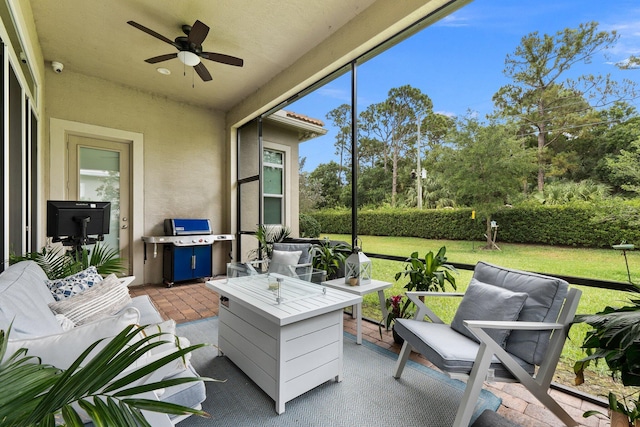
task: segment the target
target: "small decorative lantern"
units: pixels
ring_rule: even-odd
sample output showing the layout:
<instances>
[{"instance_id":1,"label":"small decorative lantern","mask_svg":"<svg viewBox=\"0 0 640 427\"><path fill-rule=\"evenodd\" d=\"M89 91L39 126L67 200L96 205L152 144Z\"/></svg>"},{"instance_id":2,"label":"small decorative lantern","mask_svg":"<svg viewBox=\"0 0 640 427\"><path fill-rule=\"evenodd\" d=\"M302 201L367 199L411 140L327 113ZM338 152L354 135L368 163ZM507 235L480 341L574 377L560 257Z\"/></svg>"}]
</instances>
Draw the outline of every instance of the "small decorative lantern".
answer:
<instances>
[{"instance_id":1,"label":"small decorative lantern","mask_svg":"<svg viewBox=\"0 0 640 427\"><path fill-rule=\"evenodd\" d=\"M345 261L345 283L353 286L351 279L354 279L355 285L366 284L371 283L372 267L370 259L361 251L361 247L357 245L360 239L356 239L353 246L352 253Z\"/></svg>"}]
</instances>

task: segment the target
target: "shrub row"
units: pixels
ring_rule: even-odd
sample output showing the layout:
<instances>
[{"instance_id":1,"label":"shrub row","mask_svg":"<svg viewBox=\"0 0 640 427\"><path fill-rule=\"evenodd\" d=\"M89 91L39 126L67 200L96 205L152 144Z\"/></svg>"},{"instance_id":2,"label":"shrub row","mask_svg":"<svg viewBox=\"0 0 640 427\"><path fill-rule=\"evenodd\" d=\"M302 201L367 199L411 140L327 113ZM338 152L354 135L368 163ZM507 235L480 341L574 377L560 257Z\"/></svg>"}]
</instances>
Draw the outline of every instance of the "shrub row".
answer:
<instances>
[{"instance_id":1,"label":"shrub row","mask_svg":"<svg viewBox=\"0 0 640 427\"><path fill-rule=\"evenodd\" d=\"M534 204L502 208L492 214L492 219L498 223L498 242L560 245L586 247L608 247L623 241L640 245L640 202L609 201L596 204L578 203L550 206ZM485 217L478 216L475 220L471 219L471 208L427 210L382 208L377 210L363 210L358 213L358 234L367 235L416 237L431 239L470 240L484 240L486 224ZM318 211L309 214L319 222L323 233L351 234L351 211L346 209Z\"/></svg>"}]
</instances>

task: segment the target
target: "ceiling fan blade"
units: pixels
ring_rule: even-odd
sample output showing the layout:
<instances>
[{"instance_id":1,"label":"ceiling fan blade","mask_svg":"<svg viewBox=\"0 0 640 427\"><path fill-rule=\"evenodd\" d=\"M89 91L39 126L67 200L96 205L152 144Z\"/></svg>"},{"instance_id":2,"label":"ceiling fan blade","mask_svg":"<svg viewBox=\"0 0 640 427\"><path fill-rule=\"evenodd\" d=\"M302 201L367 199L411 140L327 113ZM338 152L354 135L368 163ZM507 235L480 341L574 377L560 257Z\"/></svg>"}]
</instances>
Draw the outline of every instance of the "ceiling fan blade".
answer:
<instances>
[{"instance_id":1,"label":"ceiling fan blade","mask_svg":"<svg viewBox=\"0 0 640 427\"><path fill-rule=\"evenodd\" d=\"M195 70L204 82L213 80L210 74L202 62L201 62L194 66Z\"/></svg>"},{"instance_id":2,"label":"ceiling fan blade","mask_svg":"<svg viewBox=\"0 0 640 427\"><path fill-rule=\"evenodd\" d=\"M178 45L173 41L162 35L156 32L133 21L128 21L127 23L132 26L152 36L177 48L179 48L179 45Z\"/></svg>"},{"instance_id":3,"label":"ceiling fan blade","mask_svg":"<svg viewBox=\"0 0 640 427\"><path fill-rule=\"evenodd\" d=\"M177 53L170 53L172 54L167 54L154 57L145 60L145 62L152 64L161 62L172 59L177 58Z\"/></svg>"},{"instance_id":4,"label":"ceiling fan blade","mask_svg":"<svg viewBox=\"0 0 640 427\"><path fill-rule=\"evenodd\" d=\"M188 43L192 44L195 46L200 46L206 37L209 31L209 27L197 19L191 28L188 37Z\"/></svg>"},{"instance_id":5,"label":"ceiling fan blade","mask_svg":"<svg viewBox=\"0 0 640 427\"><path fill-rule=\"evenodd\" d=\"M241 67L243 66L243 59L227 55L217 53L209 52L203 52L198 55L205 59L225 64L230 65Z\"/></svg>"}]
</instances>

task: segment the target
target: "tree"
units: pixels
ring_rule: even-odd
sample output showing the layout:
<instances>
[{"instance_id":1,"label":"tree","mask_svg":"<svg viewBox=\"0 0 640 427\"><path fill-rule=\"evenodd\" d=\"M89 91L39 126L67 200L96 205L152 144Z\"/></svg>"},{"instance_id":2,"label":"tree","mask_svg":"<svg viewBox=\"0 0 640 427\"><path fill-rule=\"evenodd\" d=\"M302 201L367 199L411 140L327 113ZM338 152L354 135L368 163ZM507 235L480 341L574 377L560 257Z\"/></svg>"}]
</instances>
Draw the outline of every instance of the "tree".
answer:
<instances>
[{"instance_id":1,"label":"tree","mask_svg":"<svg viewBox=\"0 0 640 427\"><path fill-rule=\"evenodd\" d=\"M433 105L431 100L427 95L422 93L420 89L414 88L409 85L405 85L398 88L394 88L390 89L384 108L390 110L392 119L393 131L390 150L392 166L392 187L391 200L392 206L395 206L396 201L398 177L398 162L401 156L407 153L417 141L417 129L418 121L430 114L431 114Z\"/></svg>"},{"instance_id":2,"label":"tree","mask_svg":"<svg viewBox=\"0 0 640 427\"><path fill-rule=\"evenodd\" d=\"M317 208L324 200L321 184L318 180L310 178L310 172L302 171L306 162L306 157L302 157L299 161L299 209L300 213L307 213Z\"/></svg>"},{"instance_id":3,"label":"tree","mask_svg":"<svg viewBox=\"0 0 640 427\"><path fill-rule=\"evenodd\" d=\"M437 168L456 196L458 202L472 207L486 217L487 248L492 249L491 230L491 212L509 202L510 197L519 193L521 180L531 169L534 165L532 161L533 157L529 150L523 150L520 141L515 137L517 129L514 125L497 124L494 120L485 125L476 118L468 116L459 120L450 145L443 147L439 150Z\"/></svg>"},{"instance_id":4,"label":"tree","mask_svg":"<svg viewBox=\"0 0 640 427\"><path fill-rule=\"evenodd\" d=\"M640 137L630 144L629 149L622 149L618 155L606 159L608 166L612 173L613 177L621 181L621 189L640 194Z\"/></svg>"},{"instance_id":5,"label":"tree","mask_svg":"<svg viewBox=\"0 0 640 427\"><path fill-rule=\"evenodd\" d=\"M309 180L319 183L320 193L322 200L319 200L316 207L321 208L329 208L338 206L340 201L343 184L340 177L341 169L340 165L333 161L325 164L321 164L313 171L309 175Z\"/></svg>"},{"instance_id":6,"label":"tree","mask_svg":"<svg viewBox=\"0 0 640 427\"><path fill-rule=\"evenodd\" d=\"M334 125L338 130L335 143L336 150L335 154L339 155L340 161L339 166L338 177L341 183L342 181L342 172L345 167L345 163L349 162L351 151L351 106L348 104L343 104L326 114L327 119L332 121Z\"/></svg>"},{"instance_id":7,"label":"tree","mask_svg":"<svg viewBox=\"0 0 640 427\"><path fill-rule=\"evenodd\" d=\"M603 107L614 101L635 97L635 88L632 82L625 80L620 84L611 80L609 76L582 75L576 79L561 80L572 66L579 62L589 63L596 54L612 47L618 39L616 32L597 31L598 24L593 22L579 25L577 29L567 29L557 32L555 36L545 35L541 37L535 32L523 37L520 44L512 55L506 56L504 73L514 82L500 88L493 98L502 116L516 118L537 137L537 160L538 164L537 181L538 191L543 191L546 167L550 161L545 152L547 147L569 134L575 137L588 130L589 126L598 123L599 117L595 109Z\"/></svg>"}]
</instances>

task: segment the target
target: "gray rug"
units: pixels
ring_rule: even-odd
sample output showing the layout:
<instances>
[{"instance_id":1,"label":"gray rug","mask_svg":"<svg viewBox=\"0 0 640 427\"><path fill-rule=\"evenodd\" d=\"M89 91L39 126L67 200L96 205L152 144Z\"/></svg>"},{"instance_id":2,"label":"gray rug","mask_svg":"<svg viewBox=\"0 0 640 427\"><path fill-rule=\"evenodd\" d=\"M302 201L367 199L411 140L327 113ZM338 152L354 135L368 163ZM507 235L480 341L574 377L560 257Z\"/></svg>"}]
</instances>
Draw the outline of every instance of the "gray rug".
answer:
<instances>
[{"instance_id":1,"label":"gray rug","mask_svg":"<svg viewBox=\"0 0 640 427\"><path fill-rule=\"evenodd\" d=\"M464 383L449 378L445 375L416 363L409 361L400 380L393 379L392 375L397 355L363 340L363 345L355 345L355 336L344 333L344 366L343 381L339 383L330 381L286 403L285 413L277 415L273 401L226 357L217 357L217 348L209 347L198 350L192 355L192 363L201 376L228 380L224 383L207 382L207 398L202 408L211 414L211 418L190 417L178 425L182 427L199 426L350 426L423 426L434 427L451 425L463 392ZM178 325L178 334L189 338L192 343L217 343L218 322L216 317ZM496 410L502 401L487 390L483 390L475 410L473 421L485 409Z\"/></svg>"}]
</instances>

